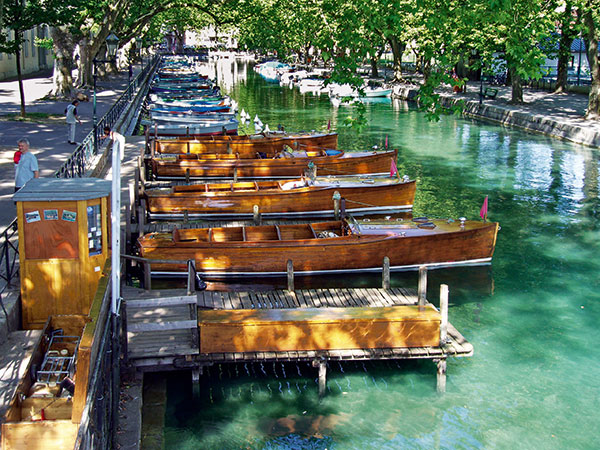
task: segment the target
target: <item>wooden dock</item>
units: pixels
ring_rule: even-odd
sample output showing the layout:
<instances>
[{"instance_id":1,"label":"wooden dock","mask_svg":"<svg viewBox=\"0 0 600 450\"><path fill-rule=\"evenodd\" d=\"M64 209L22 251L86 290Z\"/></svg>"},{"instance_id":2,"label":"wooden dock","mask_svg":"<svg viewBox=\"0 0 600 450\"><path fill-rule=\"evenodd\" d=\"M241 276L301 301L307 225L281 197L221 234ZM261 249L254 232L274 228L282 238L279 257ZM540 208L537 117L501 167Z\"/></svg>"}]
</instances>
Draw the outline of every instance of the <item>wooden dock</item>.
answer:
<instances>
[{"instance_id":1,"label":"wooden dock","mask_svg":"<svg viewBox=\"0 0 600 450\"><path fill-rule=\"evenodd\" d=\"M445 386L446 358L451 357L467 357L473 355L473 346L448 322L447 333L438 347L357 348L353 349L297 351L237 352L201 354L198 346L189 345L193 338L188 326L185 337L177 338L172 330L163 336L166 328L177 329L173 321L190 321L189 312L178 313L161 299L184 296L184 290L154 291L132 288L124 288L123 296L127 311L128 325L143 317L142 322L155 324L146 330L147 338L130 336L128 343L128 354L131 364L141 370L190 369L199 373L203 367L219 363L282 361L312 361L324 378L324 366L328 360L430 359L438 365L438 388L443 391ZM373 288L357 289L333 289L311 289L291 291L283 290L243 292L206 291L195 293L198 309L204 310L301 309L305 308L388 307L419 304L417 291L403 288L377 289ZM145 304L143 311L133 312L131 306Z\"/></svg>"}]
</instances>

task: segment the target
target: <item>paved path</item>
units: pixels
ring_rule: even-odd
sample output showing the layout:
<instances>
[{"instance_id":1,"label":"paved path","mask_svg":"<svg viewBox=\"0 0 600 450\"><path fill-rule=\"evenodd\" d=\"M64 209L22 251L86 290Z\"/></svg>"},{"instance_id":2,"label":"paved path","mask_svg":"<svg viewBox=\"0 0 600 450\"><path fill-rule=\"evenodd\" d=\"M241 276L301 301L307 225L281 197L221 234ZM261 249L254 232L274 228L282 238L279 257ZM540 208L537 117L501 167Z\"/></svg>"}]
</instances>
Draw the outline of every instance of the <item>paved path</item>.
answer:
<instances>
[{"instance_id":1,"label":"paved path","mask_svg":"<svg viewBox=\"0 0 600 450\"><path fill-rule=\"evenodd\" d=\"M1 120L3 115L20 112L20 99L17 81L0 82L0 231L16 217L16 208L11 200L14 189L14 172L13 155L17 145L17 140L24 137L30 140L32 150L38 160L41 177L50 177L74 151L76 146L67 143L67 129L64 119L64 110L69 103L68 101L49 101L41 99L52 89L52 73L49 72L24 80L24 88L27 113L41 112L62 115L61 119L46 123L33 123ZM97 80L97 117L101 118L110 108L126 88L128 83L128 75L126 70L107 80ZM91 89L83 92L90 97L90 102L81 102L77 109L83 123L76 128L76 141L80 142L93 128L93 106ZM139 72L140 68L138 64L135 68L134 76Z\"/></svg>"}]
</instances>

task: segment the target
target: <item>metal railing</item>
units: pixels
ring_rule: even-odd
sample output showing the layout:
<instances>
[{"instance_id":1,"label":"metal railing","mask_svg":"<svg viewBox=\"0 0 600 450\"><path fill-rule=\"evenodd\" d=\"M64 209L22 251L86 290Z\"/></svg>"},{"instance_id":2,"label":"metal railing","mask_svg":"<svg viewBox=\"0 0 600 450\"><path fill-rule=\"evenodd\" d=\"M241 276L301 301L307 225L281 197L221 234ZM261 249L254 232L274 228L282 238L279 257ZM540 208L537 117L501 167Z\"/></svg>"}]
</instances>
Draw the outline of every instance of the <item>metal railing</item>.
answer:
<instances>
[{"instance_id":1,"label":"metal railing","mask_svg":"<svg viewBox=\"0 0 600 450\"><path fill-rule=\"evenodd\" d=\"M95 155L94 142L102 142L104 134L103 129L107 126L111 128L116 123L124 109L128 106L136 91L149 72L154 69L160 58L157 54L131 82L127 88L111 108L98 122L96 126L84 139L74 152L53 175L56 178L68 178L83 177L92 160Z\"/></svg>"},{"instance_id":2,"label":"metal railing","mask_svg":"<svg viewBox=\"0 0 600 450\"><path fill-rule=\"evenodd\" d=\"M112 127L116 122L135 94L136 90L142 83L147 75L155 69L160 59L160 55L156 55L131 82L125 91L111 108L100 120L95 130L91 131L73 153L53 175L54 178L72 178L83 177L90 165L94 156L94 133L96 133L96 138L100 138L105 126ZM18 252L17 219L15 218L0 234L0 307L4 308L2 300L2 295L11 285L12 280L18 275L19 269L17 264Z\"/></svg>"}]
</instances>

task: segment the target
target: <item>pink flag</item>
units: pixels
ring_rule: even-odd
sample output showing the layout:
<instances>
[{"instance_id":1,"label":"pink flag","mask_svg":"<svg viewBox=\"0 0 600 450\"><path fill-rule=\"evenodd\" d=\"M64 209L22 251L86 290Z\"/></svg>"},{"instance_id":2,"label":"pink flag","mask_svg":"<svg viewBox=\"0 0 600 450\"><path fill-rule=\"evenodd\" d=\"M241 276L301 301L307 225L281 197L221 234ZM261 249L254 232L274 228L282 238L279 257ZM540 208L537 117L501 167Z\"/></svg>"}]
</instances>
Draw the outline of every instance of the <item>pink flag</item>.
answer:
<instances>
[{"instance_id":1,"label":"pink flag","mask_svg":"<svg viewBox=\"0 0 600 450\"><path fill-rule=\"evenodd\" d=\"M397 167L395 162L394 159L391 159L390 176L391 177L392 177L397 174Z\"/></svg>"},{"instance_id":2,"label":"pink flag","mask_svg":"<svg viewBox=\"0 0 600 450\"><path fill-rule=\"evenodd\" d=\"M385 144L385 148L387 151L388 147L388 136L386 133Z\"/></svg>"},{"instance_id":3,"label":"pink flag","mask_svg":"<svg viewBox=\"0 0 600 450\"><path fill-rule=\"evenodd\" d=\"M484 221L487 219L488 207L488 196L486 195L482 206L480 212L480 216Z\"/></svg>"},{"instance_id":4,"label":"pink flag","mask_svg":"<svg viewBox=\"0 0 600 450\"><path fill-rule=\"evenodd\" d=\"M331 119L329 119L327 128L328 132L331 128Z\"/></svg>"}]
</instances>

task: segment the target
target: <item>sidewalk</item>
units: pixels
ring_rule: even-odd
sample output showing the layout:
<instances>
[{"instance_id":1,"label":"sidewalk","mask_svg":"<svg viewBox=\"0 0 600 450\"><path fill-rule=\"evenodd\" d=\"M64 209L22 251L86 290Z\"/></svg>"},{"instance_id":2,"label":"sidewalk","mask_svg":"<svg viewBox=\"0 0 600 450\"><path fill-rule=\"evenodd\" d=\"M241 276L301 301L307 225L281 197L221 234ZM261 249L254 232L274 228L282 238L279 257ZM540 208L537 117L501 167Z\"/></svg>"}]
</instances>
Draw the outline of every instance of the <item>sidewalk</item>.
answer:
<instances>
[{"instance_id":1,"label":"sidewalk","mask_svg":"<svg viewBox=\"0 0 600 450\"><path fill-rule=\"evenodd\" d=\"M486 98L479 104L480 82L468 82L465 93L453 93L451 86L443 86L436 91L442 96L442 104L448 107L455 105L461 100L465 102L464 114L476 118L490 120L505 125L513 126L594 147L600 148L600 122L584 120L584 116L588 103L588 96L584 94L570 93L553 94L553 92L529 88L524 88L524 104L516 105L510 103L512 92L510 86L495 86L483 85L483 91L487 87L499 90L494 99ZM394 95L403 98L413 98L417 88L413 85L399 85L394 87Z\"/></svg>"},{"instance_id":2,"label":"sidewalk","mask_svg":"<svg viewBox=\"0 0 600 450\"><path fill-rule=\"evenodd\" d=\"M30 141L32 151L37 157L41 177L50 177L74 151L78 147L67 143L67 129L64 119L64 110L69 103L68 101L49 101L41 100L52 89L52 72L37 76L24 80L26 113L48 113L62 116L61 120L54 120L47 123L34 123L2 120L3 115L20 112L20 96L17 81L0 82L0 175L2 180L0 184L0 229L4 229L16 216L16 208L11 200L14 190L14 172L13 155L17 147L17 140L24 137ZM126 70L106 80L97 80L97 114L98 120L109 110L128 85L128 74ZM78 113L82 121L82 125L77 124L75 141L80 142L93 128L93 90L84 91L90 100L79 104ZM140 68L137 64L134 69L134 77L139 73Z\"/></svg>"}]
</instances>

